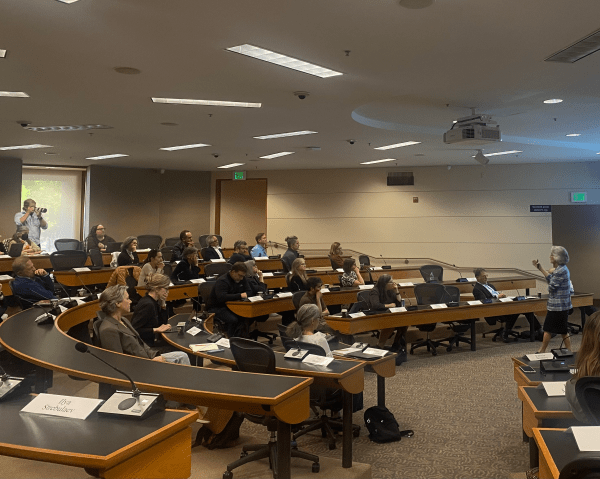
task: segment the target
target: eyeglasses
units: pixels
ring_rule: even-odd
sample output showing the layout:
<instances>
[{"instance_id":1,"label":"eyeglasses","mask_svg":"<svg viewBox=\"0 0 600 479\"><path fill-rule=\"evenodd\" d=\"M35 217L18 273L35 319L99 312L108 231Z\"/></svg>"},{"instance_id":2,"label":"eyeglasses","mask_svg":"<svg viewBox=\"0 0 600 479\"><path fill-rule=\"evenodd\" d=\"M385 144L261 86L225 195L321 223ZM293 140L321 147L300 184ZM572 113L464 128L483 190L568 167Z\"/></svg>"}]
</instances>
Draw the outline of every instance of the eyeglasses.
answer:
<instances>
[{"instance_id":1,"label":"eyeglasses","mask_svg":"<svg viewBox=\"0 0 600 479\"><path fill-rule=\"evenodd\" d=\"M105 230L105 228L103 227L101 228L97 228L97 230Z\"/></svg>"}]
</instances>

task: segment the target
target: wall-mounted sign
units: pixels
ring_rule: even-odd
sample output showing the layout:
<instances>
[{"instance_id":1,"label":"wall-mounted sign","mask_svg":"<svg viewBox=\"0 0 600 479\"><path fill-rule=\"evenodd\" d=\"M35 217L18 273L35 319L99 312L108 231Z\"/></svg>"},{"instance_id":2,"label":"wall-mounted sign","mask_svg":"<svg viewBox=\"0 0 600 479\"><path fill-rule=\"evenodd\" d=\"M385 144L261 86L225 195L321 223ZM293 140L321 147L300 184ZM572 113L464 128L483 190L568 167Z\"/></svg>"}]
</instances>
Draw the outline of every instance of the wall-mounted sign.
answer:
<instances>
[{"instance_id":1,"label":"wall-mounted sign","mask_svg":"<svg viewBox=\"0 0 600 479\"><path fill-rule=\"evenodd\" d=\"M570 195L570 201L574 203L586 203L587 201L587 192L571 192Z\"/></svg>"},{"instance_id":2,"label":"wall-mounted sign","mask_svg":"<svg viewBox=\"0 0 600 479\"><path fill-rule=\"evenodd\" d=\"M530 212L551 212L551 205L530 205Z\"/></svg>"},{"instance_id":3,"label":"wall-mounted sign","mask_svg":"<svg viewBox=\"0 0 600 479\"><path fill-rule=\"evenodd\" d=\"M237 171L233 173L233 179L236 180L245 180L246 178L246 172L244 171Z\"/></svg>"}]
</instances>

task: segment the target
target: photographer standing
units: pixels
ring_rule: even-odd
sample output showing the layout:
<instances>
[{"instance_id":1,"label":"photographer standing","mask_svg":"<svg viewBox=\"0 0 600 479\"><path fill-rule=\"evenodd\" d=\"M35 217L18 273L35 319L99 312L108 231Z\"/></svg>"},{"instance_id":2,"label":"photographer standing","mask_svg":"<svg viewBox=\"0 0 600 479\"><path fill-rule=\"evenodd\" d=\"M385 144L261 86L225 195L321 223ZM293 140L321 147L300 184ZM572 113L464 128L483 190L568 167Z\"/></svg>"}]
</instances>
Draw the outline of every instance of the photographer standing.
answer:
<instances>
[{"instance_id":1,"label":"photographer standing","mask_svg":"<svg viewBox=\"0 0 600 479\"><path fill-rule=\"evenodd\" d=\"M32 199L26 199L24 202L22 211L15 214L14 220L17 226L26 225L29 229L29 237L31 241L39 245L40 243L41 229L47 229L48 225L44 218L42 216L42 212L47 211L40 208L36 208L36 202Z\"/></svg>"}]
</instances>

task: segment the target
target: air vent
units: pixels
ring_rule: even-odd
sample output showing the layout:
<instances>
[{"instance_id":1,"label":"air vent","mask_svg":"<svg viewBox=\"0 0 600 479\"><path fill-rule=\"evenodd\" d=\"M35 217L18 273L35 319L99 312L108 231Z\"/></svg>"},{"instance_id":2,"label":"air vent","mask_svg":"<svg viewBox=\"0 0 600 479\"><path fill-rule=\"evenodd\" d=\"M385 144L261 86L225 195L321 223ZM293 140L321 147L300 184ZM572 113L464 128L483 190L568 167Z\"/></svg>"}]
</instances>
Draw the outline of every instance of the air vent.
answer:
<instances>
[{"instance_id":1,"label":"air vent","mask_svg":"<svg viewBox=\"0 0 600 479\"><path fill-rule=\"evenodd\" d=\"M100 125L90 124L88 125L77 125L55 126L27 126L23 128L31 131L40 132L54 132L75 131L79 131L95 129L110 129L114 127L104 125Z\"/></svg>"},{"instance_id":2,"label":"air vent","mask_svg":"<svg viewBox=\"0 0 600 479\"><path fill-rule=\"evenodd\" d=\"M545 59L544 61L566 63L574 63L600 50L600 30L598 30L579 41L558 52L557 52Z\"/></svg>"},{"instance_id":3,"label":"air vent","mask_svg":"<svg viewBox=\"0 0 600 479\"><path fill-rule=\"evenodd\" d=\"M388 172L387 181L387 186L414 185L414 177L413 172Z\"/></svg>"}]
</instances>

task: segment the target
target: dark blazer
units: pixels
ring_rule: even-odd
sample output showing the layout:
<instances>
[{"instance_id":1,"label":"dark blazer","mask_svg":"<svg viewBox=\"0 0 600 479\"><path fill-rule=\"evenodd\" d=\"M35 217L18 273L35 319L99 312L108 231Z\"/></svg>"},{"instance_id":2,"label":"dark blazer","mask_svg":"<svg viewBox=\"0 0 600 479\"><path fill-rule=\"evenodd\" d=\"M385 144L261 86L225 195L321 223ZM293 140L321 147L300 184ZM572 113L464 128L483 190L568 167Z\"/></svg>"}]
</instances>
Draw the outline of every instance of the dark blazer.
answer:
<instances>
[{"instance_id":1,"label":"dark blazer","mask_svg":"<svg viewBox=\"0 0 600 479\"><path fill-rule=\"evenodd\" d=\"M174 283L178 281L188 281L192 279L198 279L199 277L200 267L192 265L186 260L188 259L184 259L179 262L174 270L171 275L171 279Z\"/></svg>"},{"instance_id":2,"label":"dark blazer","mask_svg":"<svg viewBox=\"0 0 600 479\"><path fill-rule=\"evenodd\" d=\"M493 297L492 295L486 287L482 284L478 282L474 284L473 291L474 299L476 300L487 299L492 299ZM488 286L492 287L493 289L497 291L495 287L492 284L488 283Z\"/></svg>"},{"instance_id":3,"label":"dark blazer","mask_svg":"<svg viewBox=\"0 0 600 479\"><path fill-rule=\"evenodd\" d=\"M56 299L54 292L54 285L49 274L45 276L35 276L32 278L17 276L12 283L12 287L14 294L29 304L23 304L24 309L41 300L48 299Z\"/></svg>"},{"instance_id":4,"label":"dark blazer","mask_svg":"<svg viewBox=\"0 0 600 479\"><path fill-rule=\"evenodd\" d=\"M184 245L182 241L177 242L172 248L172 256L171 261L178 261L182 259L183 257L182 253L186 246Z\"/></svg>"},{"instance_id":5,"label":"dark blazer","mask_svg":"<svg viewBox=\"0 0 600 479\"><path fill-rule=\"evenodd\" d=\"M296 276L292 276L289 280L289 285L290 289L292 292L301 291L305 291L309 288L307 288L307 284L303 282L301 278L299 276L295 275Z\"/></svg>"},{"instance_id":6,"label":"dark blazer","mask_svg":"<svg viewBox=\"0 0 600 479\"><path fill-rule=\"evenodd\" d=\"M100 242L95 234L92 236L88 236L85 241L85 245L86 249L88 252L92 249L99 249L98 245L99 245ZM102 244L106 245L110 242L115 242L115 240L111 237L107 235L106 235L102 241Z\"/></svg>"},{"instance_id":7,"label":"dark blazer","mask_svg":"<svg viewBox=\"0 0 600 479\"><path fill-rule=\"evenodd\" d=\"M252 291L246 278L237 283L232 279L229 273L225 273L217 279L207 302L207 306L209 310L212 309L226 307L226 301L238 301L242 299L240 294L245 293L249 296L252 296Z\"/></svg>"},{"instance_id":8,"label":"dark blazer","mask_svg":"<svg viewBox=\"0 0 600 479\"><path fill-rule=\"evenodd\" d=\"M386 290L386 298L385 303L382 303L379 298L379 292L375 287L369 291L369 301L371 310L375 310L382 311L387 309L386 304L393 303L398 307L399 303L393 290Z\"/></svg>"},{"instance_id":9,"label":"dark blazer","mask_svg":"<svg viewBox=\"0 0 600 479\"><path fill-rule=\"evenodd\" d=\"M209 261L213 259L220 259L216 251L212 247L208 247L202 250L202 256L205 261ZM218 248L221 253L222 255L223 253L221 248ZM223 256L225 259L224 254Z\"/></svg>"},{"instance_id":10,"label":"dark blazer","mask_svg":"<svg viewBox=\"0 0 600 479\"><path fill-rule=\"evenodd\" d=\"M293 261L299 257L299 253L298 252L288 248L288 249L284 254L281 259L283 267L284 272L288 272L291 271Z\"/></svg>"},{"instance_id":11,"label":"dark blazer","mask_svg":"<svg viewBox=\"0 0 600 479\"><path fill-rule=\"evenodd\" d=\"M135 308L131 321L131 325L138 333L144 342L149 346L154 346L155 340L155 335L153 329L167 323L168 319L166 315L156 300L147 294L138 303Z\"/></svg>"},{"instance_id":12,"label":"dark blazer","mask_svg":"<svg viewBox=\"0 0 600 479\"><path fill-rule=\"evenodd\" d=\"M268 289L268 286L264 283L259 281L258 276L252 276L250 277L246 277L248 284L249 285L252 292L251 296L255 296L259 294L260 293L266 293Z\"/></svg>"},{"instance_id":13,"label":"dark blazer","mask_svg":"<svg viewBox=\"0 0 600 479\"><path fill-rule=\"evenodd\" d=\"M237 262L243 262L254 259L249 255L247 256L240 254L242 253L233 253L231 257L227 260L229 264L233 264Z\"/></svg>"},{"instance_id":14,"label":"dark blazer","mask_svg":"<svg viewBox=\"0 0 600 479\"><path fill-rule=\"evenodd\" d=\"M137 252L133 252L133 261L126 250L122 250L120 254L118 255L117 262L118 266L125 266L133 264L137 265L138 263L139 265L139 258L137 254Z\"/></svg>"},{"instance_id":15,"label":"dark blazer","mask_svg":"<svg viewBox=\"0 0 600 479\"><path fill-rule=\"evenodd\" d=\"M127 354L138 357L152 359L158 354L151 350L149 346L145 344L141 337L126 318L121 318L123 325L115 319L99 311L98 315L100 319L101 323L98 329L99 333L100 347L116 352Z\"/></svg>"}]
</instances>

